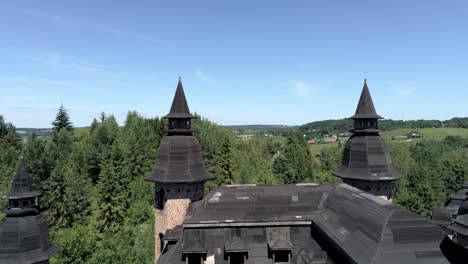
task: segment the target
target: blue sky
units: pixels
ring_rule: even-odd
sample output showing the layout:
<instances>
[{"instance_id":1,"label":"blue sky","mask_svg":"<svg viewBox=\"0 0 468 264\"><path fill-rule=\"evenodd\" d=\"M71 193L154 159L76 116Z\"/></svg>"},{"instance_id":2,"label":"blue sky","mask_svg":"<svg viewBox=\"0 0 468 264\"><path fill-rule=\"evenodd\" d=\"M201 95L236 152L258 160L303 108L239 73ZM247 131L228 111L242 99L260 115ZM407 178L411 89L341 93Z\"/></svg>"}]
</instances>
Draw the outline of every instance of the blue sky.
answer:
<instances>
[{"instance_id":1,"label":"blue sky","mask_svg":"<svg viewBox=\"0 0 468 264\"><path fill-rule=\"evenodd\" d=\"M18 127L49 127L61 102L69 111L75 126L86 126L102 112L113 113L122 124L128 110L135 110L147 117L164 115L168 112L179 76L181 75L191 110L221 124L280 124L295 125L317 120L343 118L353 115L362 87L363 79L367 79L378 113L388 119L446 119L456 116L468 116L468 1L458 1L205 1L3 1L0 9L0 114Z\"/></svg>"}]
</instances>

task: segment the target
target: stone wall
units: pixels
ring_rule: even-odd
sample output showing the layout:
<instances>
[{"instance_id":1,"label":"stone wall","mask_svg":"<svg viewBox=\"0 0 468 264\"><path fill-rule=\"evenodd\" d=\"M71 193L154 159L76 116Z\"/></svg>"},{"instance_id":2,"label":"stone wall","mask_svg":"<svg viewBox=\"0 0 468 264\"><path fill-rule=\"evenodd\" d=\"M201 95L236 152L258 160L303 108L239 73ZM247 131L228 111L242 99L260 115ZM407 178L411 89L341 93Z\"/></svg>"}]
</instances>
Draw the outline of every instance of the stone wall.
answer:
<instances>
[{"instance_id":1,"label":"stone wall","mask_svg":"<svg viewBox=\"0 0 468 264\"><path fill-rule=\"evenodd\" d=\"M155 261L157 262L163 248L162 247L161 238L167 230L171 229L178 225L182 224L189 206L191 202L200 200L203 198L204 188L204 183L182 183L180 184L159 184L155 186L155 207L154 211L155 217ZM158 200L162 198L162 202ZM162 204L162 207L157 206Z\"/></svg>"}]
</instances>

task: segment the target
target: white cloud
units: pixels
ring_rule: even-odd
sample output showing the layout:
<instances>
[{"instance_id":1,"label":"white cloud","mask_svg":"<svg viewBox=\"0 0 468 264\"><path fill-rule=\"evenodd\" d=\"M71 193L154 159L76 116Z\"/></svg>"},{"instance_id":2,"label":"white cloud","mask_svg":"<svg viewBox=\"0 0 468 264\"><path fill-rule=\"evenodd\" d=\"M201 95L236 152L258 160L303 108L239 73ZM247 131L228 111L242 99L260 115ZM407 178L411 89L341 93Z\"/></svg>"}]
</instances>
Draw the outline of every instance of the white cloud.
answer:
<instances>
[{"instance_id":1,"label":"white cloud","mask_svg":"<svg viewBox=\"0 0 468 264\"><path fill-rule=\"evenodd\" d=\"M201 69L197 69L195 72L196 77L203 81L208 83L212 83L216 82L215 79L208 75Z\"/></svg>"},{"instance_id":2,"label":"white cloud","mask_svg":"<svg viewBox=\"0 0 468 264\"><path fill-rule=\"evenodd\" d=\"M400 98L404 98L408 97L413 96L416 91L417 90L415 86L410 84L391 84L389 90L392 96L395 97Z\"/></svg>"},{"instance_id":3,"label":"white cloud","mask_svg":"<svg viewBox=\"0 0 468 264\"><path fill-rule=\"evenodd\" d=\"M64 69L77 71L92 72L106 71L104 66L100 66L90 62L86 59L65 55L59 52L51 51L26 51L16 51L14 52L16 56L21 56L31 61L42 64L48 67L56 69Z\"/></svg>"},{"instance_id":4,"label":"white cloud","mask_svg":"<svg viewBox=\"0 0 468 264\"><path fill-rule=\"evenodd\" d=\"M301 97L305 97L306 96L312 91L312 87L308 85L303 81L294 81L290 87L291 92L296 95Z\"/></svg>"},{"instance_id":5,"label":"white cloud","mask_svg":"<svg viewBox=\"0 0 468 264\"><path fill-rule=\"evenodd\" d=\"M83 30L90 31L97 31L118 37L139 40L153 43L171 47L175 44L166 40L161 39L151 35L138 32L134 32L128 31L108 25L100 23L91 23L87 21L83 20L75 20L54 14L37 10L25 9L27 10L21 10L21 12L29 16L33 17L61 26L71 27Z\"/></svg>"}]
</instances>

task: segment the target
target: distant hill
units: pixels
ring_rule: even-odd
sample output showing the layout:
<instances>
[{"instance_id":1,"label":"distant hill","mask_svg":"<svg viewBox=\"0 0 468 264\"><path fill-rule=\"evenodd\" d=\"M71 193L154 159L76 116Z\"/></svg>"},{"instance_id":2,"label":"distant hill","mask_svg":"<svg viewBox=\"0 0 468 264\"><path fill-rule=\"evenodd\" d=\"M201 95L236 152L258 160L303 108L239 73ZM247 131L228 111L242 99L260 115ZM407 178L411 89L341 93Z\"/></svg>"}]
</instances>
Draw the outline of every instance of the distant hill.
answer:
<instances>
[{"instance_id":1,"label":"distant hill","mask_svg":"<svg viewBox=\"0 0 468 264\"><path fill-rule=\"evenodd\" d=\"M16 128L17 133L20 137L21 139L25 139L29 137L34 133L40 138L46 138L51 136L52 132L52 128Z\"/></svg>"},{"instance_id":2,"label":"distant hill","mask_svg":"<svg viewBox=\"0 0 468 264\"><path fill-rule=\"evenodd\" d=\"M336 120L327 120L310 122L301 126L273 125L262 125L258 124L248 125L237 125L223 126L226 128L234 130L240 133L257 133L267 132L279 136L285 136L288 131L298 129L309 137L319 136L327 134L336 134L346 132L353 128L353 121L349 119L338 119ZM444 127L451 128L468 128L468 117L457 117L445 121L435 120L400 120L384 119L379 122L379 128L383 131L392 131L398 129L407 129L438 128ZM17 131L21 138L24 139L30 136L34 133L39 137L43 138L50 137L52 133L52 128L17 128ZM89 129L89 127L84 127L81 129Z\"/></svg>"},{"instance_id":3,"label":"distant hill","mask_svg":"<svg viewBox=\"0 0 468 264\"><path fill-rule=\"evenodd\" d=\"M449 120L442 121L438 120L398 120L386 119L379 121L379 129L383 131L391 131L397 129L410 129L433 128L447 127L460 128L468 128L468 117L463 118L453 118ZM326 134L336 134L348 131L353 128L353 121L349 119L340 119L336 120L331 120L317 121L305 124L299 127L300 130L307 134L323 135Z\"/></svg>"},{"instance_id":4,"label":"distant hill","mask_svg":"<svg viewBox=\"0 0 468 264\"><path fill-rule=\"evenodd\" d=\"M252 125L239 125L223 126L226 128L239 131L253 130L258 131L268 131L280 129L289 128L297 128L297 126L276 125L265 125L256 124Z\"/></svg>"},{"instance_id":5,"label":"distant hill","mask_svg":"<svg viewBox=\"0 0 468 264\"><path fill-rule=\"evenodd\" d=\"M34 133L37 137L42 138L46 138L51 137L52 133L52 128L16 128L17 133L20 137L23 141L24 140L29 137ZM77 129L89 129L89 127L77 127L79 128L74 128Z\"/></svg>"}]
</instances>

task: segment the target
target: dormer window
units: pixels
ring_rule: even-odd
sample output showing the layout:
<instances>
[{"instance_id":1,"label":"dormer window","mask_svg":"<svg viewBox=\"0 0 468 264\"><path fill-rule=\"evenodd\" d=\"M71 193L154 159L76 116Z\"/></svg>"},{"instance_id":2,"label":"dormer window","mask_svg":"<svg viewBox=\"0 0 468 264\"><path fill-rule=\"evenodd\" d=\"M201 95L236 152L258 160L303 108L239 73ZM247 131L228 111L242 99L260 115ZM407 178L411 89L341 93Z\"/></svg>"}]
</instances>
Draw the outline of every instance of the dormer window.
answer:
<instances>
[{"instance_id":1,"label":"dormer window","mask_svg":"<svg viewBox=\"0 0 468 264\"><path fill-rule=\"evenodd\" d=\"M290 263L292 251L294 247L291 240L290 231L290 227L274 227L270 228L267 228L267 235L268 251L269 249L268 256L272 259L273 263Z\"/></svg>"},{"instance_id":2,"label":"dormer window","mask_svg":"<svg viewBox=\"0 0 468 264\"><path fill-rule=\"evenodd\" d=\"M206 254L202 253L191 253L189 254L185 254L185 263L188 264L204 264L204 262L206 259Z\"/></svg>"},{"instance_id":3,"label":"dormer window","mask_svg":"<svg viewBox=\"0 0 468 264\"><path fill-rule=\"evenodd\" d=\"M273 263L290 263L291 255L291 250L276 250L272 252Z\"/></svg>"},{"instance_id":4,"label":"dormer window","mask_svg":"<svg viewBox=\"0 0 468 264\"><path fill-rule=\"evenodd\" d=\"M248 258L248 253L249 249L245 243L242 237L242 231L239 227L234 229L231 229L231 233L228 240L225 245L225 255L224 259L228 261L228 264L245 264Z\"/></svg>"},{"instance_id":5,"label":"dormer window","mask_svg":"<svg viewBox=\"0 0 468 264\"><path fill-rule=\"evenodd\" d=\"M229 264L245 264L248 258L248 252L246 251L244 252L227 252L225 253L227 257L228 263Z\"/></svg>"}]
</instances>

